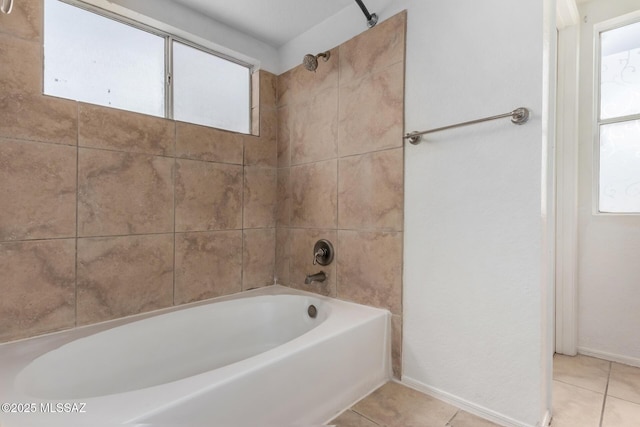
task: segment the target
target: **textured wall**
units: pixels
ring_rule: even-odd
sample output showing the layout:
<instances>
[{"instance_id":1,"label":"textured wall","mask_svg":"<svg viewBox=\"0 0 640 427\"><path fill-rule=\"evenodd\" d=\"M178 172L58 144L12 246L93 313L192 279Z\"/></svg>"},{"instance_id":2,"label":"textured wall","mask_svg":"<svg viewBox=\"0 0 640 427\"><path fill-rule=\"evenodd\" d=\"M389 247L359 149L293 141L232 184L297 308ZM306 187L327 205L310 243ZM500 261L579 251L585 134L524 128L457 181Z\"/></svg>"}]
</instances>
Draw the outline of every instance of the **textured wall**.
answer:
<instances>
[{"instance_id":1,"label":"textured wall","mask_svg":"<svg viewBox=\"0 0 640 427\"><path fill-rule=\"evenodd\" d=\"M42 96L42 0L22 0L16 3L12 14L0 16L0 218L0 341L6 341L236 292L274 282L277 162L275 93L276 77L261 71L253 86L261 91L253 106L257 136L244 135L61 99Z\"/></svg>"},{"instance_id":2,"label":"textured wall","mask_svg":"<svg viewBox=\"0 0 640 427\"><path fill-rule=\"evenodd\" d=\"M403 168L404 78L406 16L403 12L333 49L328 62L320 61L316 74L299 66L278 76L278 182L276 275L279 282L290 286L360 303L389 309L393 315L394 338L393 353L395 374L399 376L402 314ZM336 249L336 259L331 265L324 267L312 265L314 242L322 238L330 240ZM328 281L304 285L305 276L321 270L328 274Z\"/></svg>"}]
</instances>

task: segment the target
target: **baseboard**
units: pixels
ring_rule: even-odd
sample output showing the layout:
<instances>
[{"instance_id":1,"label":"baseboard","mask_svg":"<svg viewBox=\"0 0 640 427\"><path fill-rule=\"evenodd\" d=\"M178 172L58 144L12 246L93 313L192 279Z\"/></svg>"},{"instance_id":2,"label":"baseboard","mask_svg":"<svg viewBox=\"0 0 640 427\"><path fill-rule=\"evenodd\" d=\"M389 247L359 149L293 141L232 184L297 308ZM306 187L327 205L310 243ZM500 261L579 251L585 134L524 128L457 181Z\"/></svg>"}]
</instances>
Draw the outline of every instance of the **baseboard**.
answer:
<instances>
[{"instance_id":1,"label":"baseboard","mask_svg":"<svg viewBox=\"0 0 640 427\"><path fill-rule=\"evenodd\" d=\"M587 348L583 347L578 347L578 353L584 355L619 363L636 367L640 367L640 358L637 358L610 353L605 352Z\"/></svg>"},{"instance_id":2,"label":"baseboard","mask_svg":"<svg viewBox=\"0 0 640 427\"><path fill-rule=\"evenodd\" d=\"M551 418L549 411L544 416L543 424L534 426L521 422L489 409L478 405L433 387L424 384L404 375L400 383L423 393L460 408L465 411L505 427L543 427L548 426Z\"/></svg>"}]
</instances>

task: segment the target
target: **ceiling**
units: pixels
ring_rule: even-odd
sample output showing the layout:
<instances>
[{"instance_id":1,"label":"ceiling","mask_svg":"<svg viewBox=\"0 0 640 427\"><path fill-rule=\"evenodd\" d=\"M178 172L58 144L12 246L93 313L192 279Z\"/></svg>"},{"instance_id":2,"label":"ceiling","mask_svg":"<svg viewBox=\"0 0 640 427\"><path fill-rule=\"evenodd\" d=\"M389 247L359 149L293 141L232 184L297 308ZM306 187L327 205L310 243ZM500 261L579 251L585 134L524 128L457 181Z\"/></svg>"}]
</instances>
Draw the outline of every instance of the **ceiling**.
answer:
<instances>
[{"instance_id":1,"label":"ceiling","mask_svg":"<svg viewBox=\"0 0 640 427\"><path fill-rule=\"evenodd\" d=\"M171 0L195 11L242 32L277 48L342 10L349 5L354 4L353 0L234 0L230 2L229 0Z\"/></svg>"}]
</instances>

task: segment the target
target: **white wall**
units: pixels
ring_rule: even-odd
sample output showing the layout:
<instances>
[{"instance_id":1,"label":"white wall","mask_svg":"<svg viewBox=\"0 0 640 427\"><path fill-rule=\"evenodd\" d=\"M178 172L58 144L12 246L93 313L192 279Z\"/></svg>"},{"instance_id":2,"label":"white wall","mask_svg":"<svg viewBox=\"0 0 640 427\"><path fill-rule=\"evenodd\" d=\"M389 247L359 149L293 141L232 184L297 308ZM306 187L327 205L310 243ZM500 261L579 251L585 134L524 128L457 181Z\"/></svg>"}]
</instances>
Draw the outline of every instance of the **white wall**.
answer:
<instances>
[{"instance_id":1,"label":"white wall","mask_svg":"<svg viewBox=\"0 0 640 427\"><path fill-rule=\"evenodd\" d=\"M532 120L522 127L499 121L433 135L419 147L407 146L405 172L406 185L404 299L403 381L507 425L536 425L542 422L549 405L550 350L550 320L549 239L552 230L546 223L551 178L548 163L546 138L550 123L545 122L547 81L544 74L550 63L544 61L544 37L556 34L547 22L544 28L543 2L523 2L459 0L453 1L397 2L409 8L406 98L407 132L505 112L522 105L532 109Z\"/></svg>"},{"instance_id":2,"label":"white wall","mask_svg":"<svg viewBox=\"0 0 640 427\"><path fill-rule=\"evenodd\" d=\"M594 75L593 58L594 24L640 9L640 0L595 0L579 6L583 20L580 37L581 41L579 138L580 142L579 177L579 230L578 267L579 301L578 318L579 329L578 352L640 366L640 264L637 259L640 252L640 216L592 215L593 200L592 195L593 155L596 144L593 132L593 89Z\"/></svg>"}]
</instances>

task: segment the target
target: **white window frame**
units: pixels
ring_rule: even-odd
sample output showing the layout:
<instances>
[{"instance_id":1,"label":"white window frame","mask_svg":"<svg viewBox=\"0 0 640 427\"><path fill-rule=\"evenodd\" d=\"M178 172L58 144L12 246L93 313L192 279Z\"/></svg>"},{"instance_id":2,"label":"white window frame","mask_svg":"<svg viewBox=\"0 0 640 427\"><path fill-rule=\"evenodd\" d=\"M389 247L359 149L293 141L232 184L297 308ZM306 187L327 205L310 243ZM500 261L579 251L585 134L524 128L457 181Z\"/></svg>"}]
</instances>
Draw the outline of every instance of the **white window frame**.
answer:
<instances>
[{"instance_id":1,"label":"white window frame","mask_svg":"<svg viewBox=\"0 0 640 427\"><path fill-rule=\"evenodd\" d=\"M164 38L165 47L164 49L165 71L165 89L164 93L165 105L165 111L164 118L174 120L173 101L173 42L175 41L228 61L242 66L247 68L249 77L247 81L249 97L247 101L247 113L249 120L249 124L246 134L251 134L252 125L251 120L252 99L254 95L252 92L251 76L255 70L254 65L209 48L183 37L159 29L136 20L79 0L54 0L73 6L109 19L155 35ZM123 109L123 111L131 111L129 110Z\"/></svg>"},{"instance_id":2,"label":"white window frame","mask_svg":"<svg viewBox=\"0 0 640 427\"><path fill-rule=\"evenodd\" d=\"M593 146L592 207L592 214L595 216L635 216L640 215L640 212L603 212L599 210L600 200L600 126L608 124L626 122L636 120L640 120L640 113L631 115L623 116L602 120L600 115L601 103L601 55L600 34L604 32L639 22L640 22L640 11L637 11L595 24L593 28L594 57L593 66L594 64L593 113L592 123Z\"/></svg>"}]
</instances>

